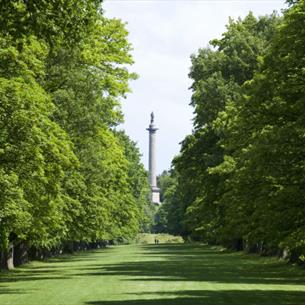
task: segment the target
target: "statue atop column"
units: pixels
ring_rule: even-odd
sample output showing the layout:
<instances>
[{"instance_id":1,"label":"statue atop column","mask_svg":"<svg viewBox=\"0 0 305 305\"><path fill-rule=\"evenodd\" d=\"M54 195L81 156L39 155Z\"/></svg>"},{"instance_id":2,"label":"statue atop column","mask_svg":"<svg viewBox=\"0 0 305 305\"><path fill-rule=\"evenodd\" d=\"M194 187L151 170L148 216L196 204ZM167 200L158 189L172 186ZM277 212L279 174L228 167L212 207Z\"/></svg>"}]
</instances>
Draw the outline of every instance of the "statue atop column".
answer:
<instances>
[{"instance_id":1,"label":"statue atop column","mask_svg":"<svg viewBox=\"0 0 305 305\"><path fill-rule=\"evenodd\" d=\"M153 124L154 122L154 114L155 113L151 112L151 119L150 124Z\"/></svg>"}]
</instances>

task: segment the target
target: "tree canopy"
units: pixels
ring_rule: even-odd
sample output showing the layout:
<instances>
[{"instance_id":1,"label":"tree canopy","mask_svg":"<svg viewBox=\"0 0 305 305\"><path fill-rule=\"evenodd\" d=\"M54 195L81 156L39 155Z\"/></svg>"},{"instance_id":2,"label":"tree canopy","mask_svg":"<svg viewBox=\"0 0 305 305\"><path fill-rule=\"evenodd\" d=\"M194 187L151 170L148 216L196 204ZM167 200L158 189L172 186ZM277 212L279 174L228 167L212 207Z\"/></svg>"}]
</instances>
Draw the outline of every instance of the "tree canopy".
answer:
<instances>
[{"instance_id":1,"label":"tree canopy","mask_svg":"<svg viewBox=\"0 0 305 305\"><path fill-rule=\"evenodd\" d=\"M257 18L250 13L244 19L230 20L226 31L220 39L212 40L209 47L201 49L193 56L190 76L193 81L191 88L193 92L191 104L194 108L194 132L183 140L180 154L173 161L174 170L177 184L174 196L178 196L178 200L172 200L172 210L180 211L181 216L175 219L178 231L212 243L221 243L232 248L267 253L289 252L291 258L302 260L305 254L304 227L305 212L304 205L304 109L305 25L304 0L292 2L281 18L275 14Z\"/></svg>"},{"instance_id":2,"label":"tree canopy","mask_svg":"<svg viewBox=\"0 0 305 305\"><path fill-rule=\"evenodd\" d=\"M78 1L73 0L63 1L1 1L0 34L0 226L1 251L4 256L10 245L16 245L21 242L38 249L57 247L67 242L91 242L114 239L119 237L128 238L136 234L145 221L144 209L148 202L146 194L148 188L146 176L136 144L123 133L116 131L116 126L124 120L120 109L121 101L129 91L128 82L137 77L126 68L133 63L130 53L131 48L124 25L120 20L104 18L100 0Z\"/></svg>"}]
</instances>

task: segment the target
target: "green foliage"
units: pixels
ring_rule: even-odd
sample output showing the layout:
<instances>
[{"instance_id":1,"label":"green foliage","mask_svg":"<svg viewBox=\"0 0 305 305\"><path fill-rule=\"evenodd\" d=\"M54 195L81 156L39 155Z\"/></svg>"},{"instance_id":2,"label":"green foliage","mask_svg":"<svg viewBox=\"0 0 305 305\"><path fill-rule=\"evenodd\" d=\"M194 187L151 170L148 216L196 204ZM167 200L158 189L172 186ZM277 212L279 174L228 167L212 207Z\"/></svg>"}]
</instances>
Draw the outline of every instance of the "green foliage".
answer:
<instances>
[{"instance_id":1,"label":"green foliage","mask_svg":"<svg viewBox=\"0 0 305 305\"><path fill-rule=\"evenodd\" d=\"M22 38L31 34L35 35L38 39L46 42L51 46L55 46L59 44L70 45L81 40L85 36L84 28L93 25L97 17L99 6L102 1L98 0L70 0L66 1L60 0L55 0L51 1L45 0L14 0L12 1L0 0L1 11L0 26L2 32L7 34L12 37L17 38Z\"/></svg>"},{"instance_id":2,"label":"green foliage","mask_svg":"<svg viewBox=\"0 0 305 305\"><path fill-rule=\"evenodd\" d=\"M250 13L244 20L230 21L226 31L220 39L211 41L212 48L200 49L197 56L193 55L190 76L193 80L192 88L193 92L191 105L195 107L194 133L186 138L182 143L181 153L173 160L178 182L177 190L180 215L180 223L185 232L191 232L193 238L202 238L211 242L218 242L223 223L224 204L220 200L226 191L226 178L234 168L236 162L232 158L225 156L223 141L227 136L227 130L236 109L235 101L239 100L243 94L243 83L252 78L255 71L259 65L259 58L266 50L268 40L274 31L274 27L278 22L277 16L263 17L257 19ZM232 112L225 111L229 108Z\"/></svg>"},{"instance_id":3,"label":"green foliage","mask_svg":"<svg viewBox=\"0 0 305 305\"><path fill-rule=\"evenodd\" d=\"M174 171L172 170L170 171L164 171L158 178L158 184L160 188L160 193L162 201L161 205L156 212L154 230L155 232L162 233L167 232L174 235L186 235L184 228L183 221L184 215L184 211L180 205L180 201L179 194L177 187L177 178Z\"/></svg>"},{"instance_id":4,"label":"green foliage","mask_svg":"<svg viewBox=\"0 0 305 305\"><path fill-rule=\"evenodd\" d=\"M231 21L221 39L211 41L212 48L200 49L198 55L193 55L190 76L193 80L193 93L191 105L195 108L194 132L183 141L180 155L175 158L173 162L177 183L172 196L179 194L174 214L178 210L182 211L179 222L186 232L190 232L193 237L239 249L269 253L290 252L292 259L301 258L305 251L304 240L305 217L304 202L305 198L304 181L304 90L305 1L291 1L291 6L280 19L275 14L257 19L250 13L244 20Z\"/></svg>"},{"instance_id":5,"label":"green foliage","mask_svg":"<svg viewBox=\"0 0 305 305\"><path fill-rule=\"evenodd\" d=\"M228 214L232 215L238 205L240 214L235 220L227 219L228 227L236 227L236 221L243 224L239 234L250 248L259 243L266 249L289 249L297 253L302 253L305 249L303 240L304 224L302 220L305 214L303 204L305 196L303 191L304 179L304 150L302 142L304 131L304 96L304 87L303 83L304 75L304 32L303 28L305 23L304 0L300 2L287 11L282 22L272 40L271 46L253 79L245 84L245 94L240 101L240 108L235 120L230 129L229 137L224 143L228 146L233 144L238 148L232 155L236 162L236 170L228 181L230 186L225 198L232 202L228 209ZM243 130L243 136L237 136L236 130ZM243 222L245 217L252 220L247 223Z\"/></svg>"},{"instance_id":6,"label":"green foliage","mask_svg":"<svg viewBox=\"0 0 305 305\"><path fill-rule=\"evenodd\" d=\"M128 34L120 20L104 18L98 0L85 1L42 1L1 1L0 36L0 224L1 251L5 251L9 242L25 241L29 245L38 248L49 248L66 241L93 241L123 237L129 238L136 234L145 221L144 210L147 204L147 180L137 147L124 133L114 131L115 126L122 122L123 118L120 108L121 100L129 90L128 81L137 77L128 71L127 66L133 63L130 53L131 47L127 39Z\"/></svg>"},{"instance_id":7,"label":"green foliage","mask_svg":"<svg viewBox=\"0 0 305 305\"><path fill-rule=\"evenodd\" d=\"M0 166L3 177L8 177L8 183L4 185L4 194L14 193L19 196L17 202L4 196L0 202L4 210L15 209L15 221L21 223L27 214L30 214L24 224L24 231L3 225L2 229L7 232L6 239L11 235L24 239L27 233L36 244L49 245L56 241L62 233L64 226L64 221L61 216L61 211L63 204L60 192L64 171L74 166L76 160L71 148L71 144L65 132L49 118L55 107L45 90L36 81L44 75L43 64L46 54L46 48L44 44L40 44L33 36L18 42L23 44L22 50L18 51L14 41L7 37L1 39L2 45L7 44L2 49L1 56L4 60L4 66L1 66L0 91L1 100L0 113L1 120L0 124L1 130L0 145L1 149L0 160ZM0 221L6 223L5 217ZM3 240L4 244L8 241Z\"/></svg>"}]
</instances>

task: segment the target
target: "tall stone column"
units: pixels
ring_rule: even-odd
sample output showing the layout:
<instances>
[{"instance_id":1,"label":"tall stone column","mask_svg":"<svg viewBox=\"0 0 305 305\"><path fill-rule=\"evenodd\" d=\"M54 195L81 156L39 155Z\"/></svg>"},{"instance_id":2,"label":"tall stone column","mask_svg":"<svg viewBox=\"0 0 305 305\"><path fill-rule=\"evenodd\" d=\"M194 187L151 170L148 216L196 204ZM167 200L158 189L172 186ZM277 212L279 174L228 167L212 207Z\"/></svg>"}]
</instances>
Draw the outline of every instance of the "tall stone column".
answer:
<instances>
[{"instance_id":1,"label":"tall stone column","mask_svg":"<svg viewBox=\"0 0 305 305\"><path fill-rule=\"evenodd\" d=\"M151 202L155 204L160 204L160 191L158 187L157 186L156 165L156 132L158 129L154 124L154 115L155 114L151 113L151 119L149 127L149 128L146 129L149 131L149 181L151 189Z\"/></svg>"}]
</instances>

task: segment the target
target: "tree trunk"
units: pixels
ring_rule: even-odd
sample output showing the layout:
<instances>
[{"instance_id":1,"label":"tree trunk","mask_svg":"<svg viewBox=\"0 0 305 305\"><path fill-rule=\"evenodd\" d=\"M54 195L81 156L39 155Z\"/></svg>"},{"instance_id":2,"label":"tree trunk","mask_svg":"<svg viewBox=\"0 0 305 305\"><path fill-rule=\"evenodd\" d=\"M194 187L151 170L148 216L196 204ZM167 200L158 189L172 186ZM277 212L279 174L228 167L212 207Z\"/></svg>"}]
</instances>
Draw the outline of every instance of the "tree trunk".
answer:
<instances>
[{"instance_id":1,"label":"tree trunk","mask_svg":"<svg viewBox=\"0 0 305 305\"><path fill-rule=\"evenodd\" d=\"M14 268L14 245L13 243L9 243L9 247L8 247L6 260L7 262L7 270L13 270Z\"/></svg>"},{"instance_id":2,"label":"tree trunk","mask_svg":"<svg viewBox=\"0 0 305 305\"><path fill-rule=\"evenodd\" d=\"M14 247L13 243L9 243L8 249L7 250L2 252L1 255L1 263L2 269L7 270L13 270L14 268L14 260L13 262L14 254Z\"/></svg>"}]
</instances>

